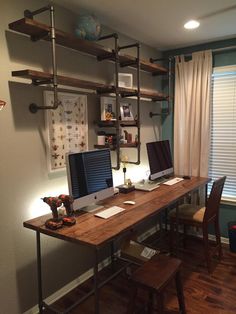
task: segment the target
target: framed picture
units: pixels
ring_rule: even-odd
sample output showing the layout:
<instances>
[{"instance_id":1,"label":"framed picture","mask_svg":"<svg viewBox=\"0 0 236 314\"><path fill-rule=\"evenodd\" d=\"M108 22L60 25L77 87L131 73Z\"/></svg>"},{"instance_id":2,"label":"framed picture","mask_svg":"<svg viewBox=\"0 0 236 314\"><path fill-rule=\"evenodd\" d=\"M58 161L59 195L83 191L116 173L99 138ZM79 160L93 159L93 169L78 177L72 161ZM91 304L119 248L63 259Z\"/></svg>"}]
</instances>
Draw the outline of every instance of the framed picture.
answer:
<instances>
[{"instance_id":1,"label":"framed picture","mask_svg":"<svg viewBox=\"0 0 236 314\"><path fill-rule=\"evenodd\" d=\"M62 170L65 169L65 153L73 151L83 151L88 149L88 133L87 110L87 96L79 94L59 92L58 97L60 103L57 109L53 110L45 110L47 134L48 139L47 148L47 160L49 173ZM44 91L44 97L45 105L52 106L54 102L54 96L52 91Z\"/></svg>"},{"instance_id":2,"label":"framed picture","mask_svg":"<svg viewBox=\"0 0 236 314\"><path fill-rule=\"evenodd\" d=\"M120 105L121 120L134 120L134 117L133 116L131 104L126 104L124 103Z\"/></svg>"},{"instance_id":3,"label":"framed picture","mask_svg":"<svg viewBox=\"0 0 236 314\"><path fill-rule=\"evenodd\" d=\"M101 120L103 121L116 120L116 99L111 97L101 97Z\"/></svg>"}]
</instances>

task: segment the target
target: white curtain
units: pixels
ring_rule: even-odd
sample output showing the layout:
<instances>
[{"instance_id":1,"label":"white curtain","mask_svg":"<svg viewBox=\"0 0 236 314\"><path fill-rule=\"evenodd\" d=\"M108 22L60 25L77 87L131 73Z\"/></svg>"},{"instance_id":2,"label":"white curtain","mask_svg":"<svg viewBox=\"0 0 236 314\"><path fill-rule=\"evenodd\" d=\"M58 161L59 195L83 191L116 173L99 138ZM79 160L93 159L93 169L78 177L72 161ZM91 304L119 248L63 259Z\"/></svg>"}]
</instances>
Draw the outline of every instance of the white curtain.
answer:
<instances>
[{"instance_id":1,"label":"white curtain","mask_svg":"<svg viewBox=\"0 0 236 314\"><path fill-rule=\"evenodd\" d=\"M193 53L191 61L185 61L184 56L176 57L175 74L175 96L174 119L174 170L177 175L187 175L208 177L208 164L210 140L210 93L212 69L212 55L211 51L203 51L201 52Z\"/></svg>"}]
</instances>

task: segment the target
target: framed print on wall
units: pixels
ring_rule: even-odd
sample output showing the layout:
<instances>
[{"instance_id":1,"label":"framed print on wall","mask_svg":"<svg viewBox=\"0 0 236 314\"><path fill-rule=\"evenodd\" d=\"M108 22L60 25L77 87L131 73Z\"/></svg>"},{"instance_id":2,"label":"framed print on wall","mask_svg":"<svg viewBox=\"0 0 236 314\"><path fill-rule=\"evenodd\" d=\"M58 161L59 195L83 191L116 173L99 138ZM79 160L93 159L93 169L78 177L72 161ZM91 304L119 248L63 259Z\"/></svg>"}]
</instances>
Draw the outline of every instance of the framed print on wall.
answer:
<instances>
[{"instance_id":1,"label":"framed print on wall","mask_svg":"<svg viewBox=\"0 0 236 314\"><path fill-rule=\"evenodd\" d=\"M102 97L100 98L101 108L101 121L105 121L114 120L112 121L116 120L116 99L111 97Z\"/></svg>"},{"instance_id":2,"label":"framed print on wall","mask_svg":"<svg viewBox=\"0 0 236 314\"><path fill-rule=\"evenodd\" d=\"M134 120L133 114L132 112L132 108L131 104L123 103L122 105L122 102L120 106L121 120L126 121Z\"/></svg>"},{"instance_id":3,"label":"framed print on wall","mask_svg":"<svg viewBox=\"0 0 236 314\"><path fill-rule=\"evenodd\" d=\"M87 110L87 96L73 93L58 92L59 105L57 109L46 110L46 124L48 136L47 154L48 168L50 172L65 169L65 154L68 152L73 152L84 151L88 149L88 133ZM52 106L54 102L54 96L52 91L44 91L44 101L46 106Z\"/></svg>"}]
</instances>

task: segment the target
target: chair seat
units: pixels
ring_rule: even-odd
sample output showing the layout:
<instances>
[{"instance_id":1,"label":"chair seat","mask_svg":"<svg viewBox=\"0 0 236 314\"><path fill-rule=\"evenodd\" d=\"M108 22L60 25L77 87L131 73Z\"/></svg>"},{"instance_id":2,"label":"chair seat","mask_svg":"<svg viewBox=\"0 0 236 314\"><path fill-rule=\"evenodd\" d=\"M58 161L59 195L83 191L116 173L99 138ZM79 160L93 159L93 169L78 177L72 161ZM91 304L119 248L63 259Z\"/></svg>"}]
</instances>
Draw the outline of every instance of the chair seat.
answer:
<instances>
[{"instance_id":1,"label":"chair seat","mask_svg":"<svg viewBox=\"0 0 236 314\"><path fill-rule=\"evenodd\" d=\"M195 205L189 204L183 204L179 206L178 213L178 219L180 220L198 223L202 223L203 221L204 216L205 212L205 207L197 208L193 206ZM175 219L176 217L176 208L169 213L169 217L172 219Z\"/></svg>"},{"instance_id":2,"label":"chair seat","mask_svg":"<svg viewBox=\"0 0 236 314\"><path fill-rule=\"evenodd\" d=\"M136 270L132 276L132 280L140 285L156 291L157 292L164 288L175 275L179 269L182 262L178 259L163 255L155 256Z\"/></svg>"}]
</instances>

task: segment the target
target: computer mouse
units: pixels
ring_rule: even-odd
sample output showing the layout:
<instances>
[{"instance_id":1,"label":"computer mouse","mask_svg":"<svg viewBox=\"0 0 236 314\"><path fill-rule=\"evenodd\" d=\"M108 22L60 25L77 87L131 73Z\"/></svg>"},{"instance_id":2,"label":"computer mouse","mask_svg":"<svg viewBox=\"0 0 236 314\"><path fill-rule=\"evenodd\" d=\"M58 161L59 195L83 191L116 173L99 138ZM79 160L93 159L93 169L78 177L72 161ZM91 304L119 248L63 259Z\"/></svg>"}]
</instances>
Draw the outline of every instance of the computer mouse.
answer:
<instances>
[{"instance_id":1,"label":"computer mouse","mask_svg":"<svg viewBox=\"0 0 236 314\"><path fill-rule=\"evenodd\" d=\"M125 204L134 205L136 203L133 201L128 200L123 202Z\"/></svg>"}]
</instances>

